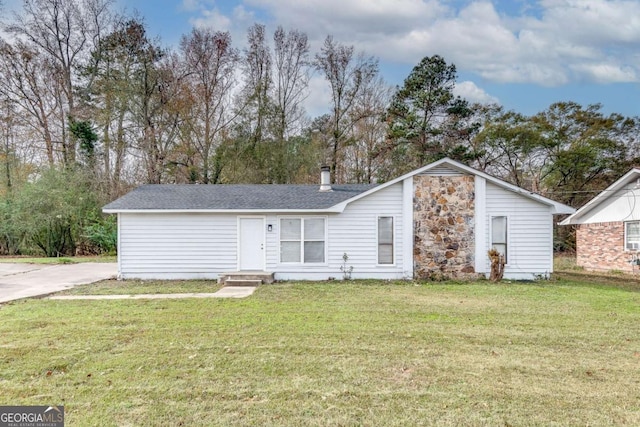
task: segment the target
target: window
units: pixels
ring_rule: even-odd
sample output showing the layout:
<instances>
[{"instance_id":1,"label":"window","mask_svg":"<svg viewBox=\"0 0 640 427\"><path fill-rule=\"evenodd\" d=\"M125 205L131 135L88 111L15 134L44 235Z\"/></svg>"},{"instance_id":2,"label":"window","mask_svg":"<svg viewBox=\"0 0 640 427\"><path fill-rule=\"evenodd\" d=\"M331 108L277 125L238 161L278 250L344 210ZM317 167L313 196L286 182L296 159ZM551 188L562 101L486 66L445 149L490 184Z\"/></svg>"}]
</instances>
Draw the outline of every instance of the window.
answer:
<instances>
[{"instance_id":1,"label":"window","mask_svg":"<svg viewBox=\"0 0 640 427\"><path fill-rule=\"evenodd\" d=\"M504 256L506 263L507 257L507 244L508 240L507 238L508 234L507 227L508 224L506 216L496 216L491 218L491 248L494 249Z\"/></svg>"},{"instance_id":2,"label":"window","mask_svg":"<svg viewBox=\"0 0 640 427\"><path fill-rule=\"evenodd\" d=\"M325 263L325 218L280 218L280 261L283 263Z\"/></svg>"},{"instance_id":3,"label":"window","mask_svg":"<svg viewBox=\"0 0 640 427\"><path fill-rule=\"evenodd\" d=\"M632 222L625 222L625 249L627 250L636 251L640 250L640 221L636 221Z\"/></svg>"},{"instance_id":4,"label":"window","mask_svg":"<svg viewBox=\"0 0 640 427\"><path fill-rule=\"evenodd\" d=\"M393 244L394 240L393 225L393 217L378 217L378 264L394 264L394 248Z\"/></svg>"},{"instance_id":5,"label":"window","mask_svg":"<svg viewBox=\"0 0 640 427\"><path fill-rule=\"evenodd\" d=\"M289 262L293 263L301 261L301 219L287 219L280 219L280 238L281 258L281 262Z\"/></svg>"},{"instance_id":6,"label":"window","mask_svg":"<svg viewBox=\"0 0 640 427\"><path fill-rule=\"evenodd\" d=\"M304 225L304 232L303 236L304 242L304 256L303 258L305 263L320 263L324 262L324 250L325 244L324 240L325 232L325 221L321 218L314 219L306 219L303 221Z\"/></svg>"}]
</instances>

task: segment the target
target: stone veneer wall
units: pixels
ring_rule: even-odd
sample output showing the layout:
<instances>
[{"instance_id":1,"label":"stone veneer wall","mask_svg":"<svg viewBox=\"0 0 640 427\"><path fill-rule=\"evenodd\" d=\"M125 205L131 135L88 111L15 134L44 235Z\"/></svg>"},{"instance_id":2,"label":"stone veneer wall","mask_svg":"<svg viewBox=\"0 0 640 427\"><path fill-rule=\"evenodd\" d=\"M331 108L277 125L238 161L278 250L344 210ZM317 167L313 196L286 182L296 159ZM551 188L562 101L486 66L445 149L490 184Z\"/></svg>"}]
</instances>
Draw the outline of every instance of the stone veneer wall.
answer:
<instances>
[{"instance_id":1,"label":"stone veneer wall","mask_svg":"<svg viewBox=\"0 0 640 427\"><path fill-rule=\"evenodd\" d=\"M413 202L414 216L414 277L418 279L445 278L477 278L474 267L475 249L474 240L475 226L474 217L475 181L473 176L419 176L414 176L414 198Z\"/></svg>"},{"instance_id":2,"label":"stone veneer wall","mask_svg":"<svg viewBox=\"0 0 640 427\"><path fill-rule=\"evenodd\" d=\"M589 270L618 270L628 272L632 272L632 265L628 262L632 257L633 253L624 251L624 223L620 221L618 222L611 222L587 224L578 225L576 233L576 250L577 254L576 261L577 265Z\"/></svg>"}]
</instances>

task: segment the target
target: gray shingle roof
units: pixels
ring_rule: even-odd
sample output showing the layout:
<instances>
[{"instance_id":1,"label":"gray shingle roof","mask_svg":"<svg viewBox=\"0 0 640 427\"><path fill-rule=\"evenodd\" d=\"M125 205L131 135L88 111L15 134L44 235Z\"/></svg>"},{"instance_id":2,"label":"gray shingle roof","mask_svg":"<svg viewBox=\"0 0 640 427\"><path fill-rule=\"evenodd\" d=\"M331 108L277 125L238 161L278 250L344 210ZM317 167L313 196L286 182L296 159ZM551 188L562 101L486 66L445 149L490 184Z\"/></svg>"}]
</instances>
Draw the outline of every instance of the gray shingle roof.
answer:
<instances>
[{"instance_id":1,"label":"gray shingle roof","mask_svg":"<svg viewBox=\"0 0 640 427\"><path fill-rule=\"evenodd\" d=\"M326 209L375 187L377 185L332 185L333 192L319 192L319 185L167 185L146 185L138 187L120 198L103 207L104 211L135 210L316 210Z\"/></svg>"}]
</instances>

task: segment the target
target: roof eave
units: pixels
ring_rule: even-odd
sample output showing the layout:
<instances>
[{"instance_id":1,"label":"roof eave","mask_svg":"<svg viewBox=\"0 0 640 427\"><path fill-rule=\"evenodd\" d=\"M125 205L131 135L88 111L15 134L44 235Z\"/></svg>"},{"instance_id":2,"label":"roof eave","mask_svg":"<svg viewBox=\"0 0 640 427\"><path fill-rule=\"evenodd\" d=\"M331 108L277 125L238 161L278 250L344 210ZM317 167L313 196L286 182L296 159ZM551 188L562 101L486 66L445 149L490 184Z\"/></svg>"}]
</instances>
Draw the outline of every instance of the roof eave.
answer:
<instances>
[{"instance_id":1,"label":"roof eave","mask_svg":"<svg viewBox=\"0 0 640 427\"><path fill-rule=\"evenodd\" d=\"M566 209L567 205L562 205L562 207L558 208L554 206L552 210L552 214L557 215L561 215L572 214L576 212L575 208L568 207L570 208Z\"/></svg>"},{"instance_id":2,"label":"roof eave","mask_svg":"<svg viewBox=\"0 0 640 427\"><path fill-rule=\"evenodd\" d=\"M312 214L316 213L340 213L344 211L344 205L342 203L329 208L319 209L103 209L102 212L106 214L117 214L122 213L135 214L142 213L146 214L161 213L195 213L234 214L250 214L254 215L261 214L271 214L282 213L287 214L308 213Z\"/></svg>"},{"instance_id":3,"label":"roof eave","mask_svg":"<svg viewBox=\"0 0 640 427\"><path fill-rule=\"evenodd\" d=\"M479 176L492 183L500 187L538 202L551 207L551 213L555 215L566 214L571 214L575 212L575 209L562 203L555 201L536 193L529 191L494 177L484 172L480 171L459 163L447 158L435 163L438 165L445 163L461 171L462 171Z\"/></svg>"},{"instance_id":4,"label":"roof eave","mask_svg":"<svg viewBox=\"0 0 640 427\"><path fill-rule=\"evenodd\" d=\"M368 195L372 193L388 187L411 177L438 167L444 164L463 173L479 176L500 187L534 200L551 207L552 214L556 215L565 214L571 214L575 212L574 208L552 200L538 194L527 191L480 171L460 163L449 158L444 158L389 181L351 198L343 202L345 205Z\"/></svg>"},{"instance_id":5,"label":"roof eave","mask_svg":"<svg viewBox=\"0 0 640 427\"><path fill-rule=\"evenodd\" d=\"M571 221L571 217L567 217L569 218L566 218L562 221L558 222L558 225L564 226L565 225L573 225L578 223L576 223Z\"/></svg>"},{"instance_id":6,"label":"roof eave","mask_svg":"<svg viewBox=\"0 0 640 427\"><path fill-rule=\"evenodd\" d=\"M634 176L640 177L640 169L634 168L628 172L609 186L564 220L558 223L560 225L574 225L581 224L580 218L608 198L615 192L623 188L629 182L631 177Z\"/></svg>"}]
</instances>

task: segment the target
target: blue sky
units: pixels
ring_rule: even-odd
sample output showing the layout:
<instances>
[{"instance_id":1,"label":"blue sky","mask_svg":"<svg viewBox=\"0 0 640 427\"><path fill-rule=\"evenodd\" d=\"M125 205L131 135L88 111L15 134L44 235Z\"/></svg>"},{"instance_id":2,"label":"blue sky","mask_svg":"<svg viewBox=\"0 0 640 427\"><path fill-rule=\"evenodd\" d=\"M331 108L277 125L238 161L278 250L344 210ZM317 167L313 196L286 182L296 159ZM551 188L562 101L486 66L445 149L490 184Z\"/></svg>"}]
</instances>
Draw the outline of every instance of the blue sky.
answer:
<instances>
[{"instance_id":1,"label":"blue sky","mask_svg":"<svg viewBox=\"0 0 640 427\"><path fill-rule=\"evenodd\" d=\"M162 44L177 47L181 36L195 26L209 26L216 30L230 31L237 47L243 47L247 27L256 22L264 23L270 31L280 24L286 29L298 29L307 33L313 51L317 50L329 33L340 43L354 45L356 49L379 58L382 76L392 85L399 85L412 69L423 57L438 54L458 68L457 93L471 101L496 102L508 109L531 115L543 110L556 101L574 101L584 105L601 103L605 113L618 113L628 116L640 116L640 0L325 0L116 0L116 6L130 12L137 10L144 17L151 35L160 37ZM323 114L328 108L328 95L320 75L312 78L307 105L310 115Z\"/></svg>"}]
</instances>

